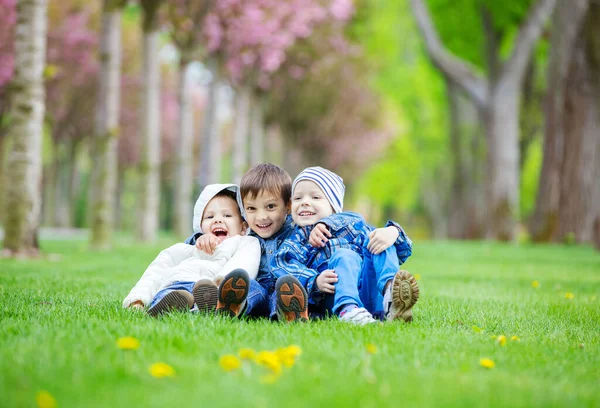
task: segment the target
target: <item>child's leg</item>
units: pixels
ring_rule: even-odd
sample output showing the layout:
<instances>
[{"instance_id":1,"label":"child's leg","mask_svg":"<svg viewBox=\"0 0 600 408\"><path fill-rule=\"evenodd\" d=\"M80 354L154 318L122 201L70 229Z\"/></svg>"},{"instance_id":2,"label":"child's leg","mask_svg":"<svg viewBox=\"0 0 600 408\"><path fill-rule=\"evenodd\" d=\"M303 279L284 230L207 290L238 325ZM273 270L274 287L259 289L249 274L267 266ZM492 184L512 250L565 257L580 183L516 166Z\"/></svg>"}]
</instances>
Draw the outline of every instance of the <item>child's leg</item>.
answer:
<instances>
[{"instance_id":1,"label":"child's leg","mask_svg":"<svg viewBox=\"0 0 600 408\"><path fill-rule=\"evenodd\" d=\"M269 317L269 287L274 287L274 281L266 280L259 282L251 278L250 283L249 292L247 298L247 303L244 315L255 317Z\"/></svg>"},{"instance_id":2,"label":"child's leg","mask_svg":"<svg viewBox=\"0 0 600 408\"><path fill-rule=\"evenodd\" d=\"M338 315L345 306L355 305L358 307L364 307L360 298L358 288L358 282L362 267L363 260L360 255L349 249L338 249L332 254L327 267L334 270L338 277L338 281L335 285L335 291L332 312Z\"/></svg>"},{"instance_id":3,"label":"child's leg","mask_svg":"<svg viewBox=\"0 0 600 408\"><path fill-rule=\"evenodd\" d=\"M383 314L383 294L387 283L392 281L399 268L399 260L395 248L392 246L385 251L377 255L372 255L365 247L363 255L363 268L359 285L359 292L366 309L376 316Z\"/></svg>"},{"instance_id":4,"label":"child's leg","mask_svg":"<svg viewBox=\"0 0 600 408\"><path fill-rule=\"evenodd\" d=\"M156 294L149 307L148 312L151 316L157 316L161 314L166 313L174 309L183 311L191 309L194 304L194 299L191 292L195 282L176 282L171 285L161 290Z\"/></svg>"},{"instance_id":5,"label":"child's leg","mask_svg":"<svg viewBox=\"0 0 600 408\"><path fill-rule=\"evenodd\" d=\"M276 282L275 290L276 312L278 320L290 322L297 321L308 321L308 296L306 291L298 279L290 275L286 275L278 278Z\"/></svg>"}]
</instances>

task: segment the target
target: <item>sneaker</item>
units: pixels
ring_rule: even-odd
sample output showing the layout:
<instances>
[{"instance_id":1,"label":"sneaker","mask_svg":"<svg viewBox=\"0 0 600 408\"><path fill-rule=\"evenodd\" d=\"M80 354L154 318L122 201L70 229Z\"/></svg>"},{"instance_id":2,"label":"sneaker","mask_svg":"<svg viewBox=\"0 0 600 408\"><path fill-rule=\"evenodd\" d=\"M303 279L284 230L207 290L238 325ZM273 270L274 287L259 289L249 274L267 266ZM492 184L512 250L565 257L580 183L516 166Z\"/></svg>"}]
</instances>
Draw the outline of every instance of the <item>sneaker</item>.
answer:
<instances>
[{"instance_id":1,"label":"sneaker","mask_svg":"<svg viewBox=\"0 0 600 408\"><path fill-rule=\"evenodd\" d=\"M383 302L385 319L390 321L400 319L408 322L412 321L412 308L416 303L419 297L419 288L416 280L409 272L399 269L385 293Z\"/></svg>"},{"instance_id":2,"label":"sneaker","mask_svg":"<svg viewBox=\"0 0 600 408\"><path fill-rule=\"evenodd\" d=\"M306 291L299 281L291 275L287 275L277 279L275 288L276 292L276 307L278 319L281 321L293 322L291 321L308 321L308 297Z\"/></svg>"},{"instance_id":3,"label":"sneaker","mask_svg":"<svg viewBox=\"0 0 600 408\"><path fill-rule=\"evenodd\" d=\"M376 323L379 321L374 319L370 312L368 312L365 308L361 307L357 307L350 310L343 314L340 318L341 321L354 324L361 325Z\"/></svg>"},{"instance_id":4,"label":"sneaker","mask_svg":"<svg viewBox=\"0 0 600 408\"><path fill-rule=\"evenodd\" d=\"M249 291L250 279L248 273L242 269L236 269L225 276L218 288L218 299L216 307L216 311L224 313L232 317L240 316L244 310L246 305L246 299Z\"/></svg>"},{"instance_id":5,"label":"sneaker","mask_svg":"<svg viewBox=\"0 0 600 408\"><path fill-rule=\"evenodd\" d=\"M184 290L176 290L170 292L151 308L147 312L150 316L154 317L177 310L182 311L188 311L194 306L194 298L192 294Z\"/></svg>"},{"instance_id":6,"label":"sneaker","mask_svg":"<svg viewBox=\"0 0 600 408\"><path fill-rule=\"evenodd\" d=\"M218 288L212 280L208 279L203 279L196 282L192 290L193 298L194 296L195 303L199 311L206 313L214 311L216 309L218 300Z\"/></svg>"}]
</instances>

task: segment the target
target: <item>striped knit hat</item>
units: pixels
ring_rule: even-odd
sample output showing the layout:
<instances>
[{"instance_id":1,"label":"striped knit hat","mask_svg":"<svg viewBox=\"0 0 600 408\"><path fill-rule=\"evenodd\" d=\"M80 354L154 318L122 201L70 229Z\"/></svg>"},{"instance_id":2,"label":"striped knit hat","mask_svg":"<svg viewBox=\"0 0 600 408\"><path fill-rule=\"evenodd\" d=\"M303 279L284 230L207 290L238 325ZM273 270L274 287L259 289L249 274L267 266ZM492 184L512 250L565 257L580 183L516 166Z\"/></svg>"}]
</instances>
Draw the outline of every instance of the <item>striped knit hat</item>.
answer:
<instances>
[{"instance_id":1,"label":"striped knit hat","mask_svg":"<svg viewBox=\"0 0 600 408\"><path fill-rule=\"evenodd\" d=\"M342 178L336 174L328 170L321 167L310 167L303 170L295 179L292 186L292 192L293 192L298 182L305 180L313 181L321 188L332 207L335 213L342 212L345 189Z\"/></svg>"}]
</instances>

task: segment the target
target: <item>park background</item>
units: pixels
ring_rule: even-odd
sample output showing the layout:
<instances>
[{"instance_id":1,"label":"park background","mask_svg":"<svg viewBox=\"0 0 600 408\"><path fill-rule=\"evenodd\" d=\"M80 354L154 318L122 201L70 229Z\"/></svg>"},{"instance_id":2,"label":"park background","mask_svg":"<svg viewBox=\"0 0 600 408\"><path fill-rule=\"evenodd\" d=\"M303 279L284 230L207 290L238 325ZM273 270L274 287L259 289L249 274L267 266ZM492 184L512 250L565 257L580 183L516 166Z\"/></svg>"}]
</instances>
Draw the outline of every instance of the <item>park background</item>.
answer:
<instances>
[{"instance_id":1,"label":"park background","mask_svg":"<svg viewBox=\"0 0 600 408\"><path fill-rule=\"evenodd\" d=\"M0 265L0 402L6 407L207 405L212 406L404 406L599 406L600 236L600 4L589 0L141 0L0 0L0 223L4 232ZM191 235L192 205L204 184L237 181L254 162L279 163L294 177L304 166L321 165L340 173L347 187L345 209L361 212L375 226L392 219L401 223L414 243L414 253L404 266L417 277L421 291L413 323L352 327L333 320L286 326L265 321L230 321L219 316L173 315L157 320L121 308L121 300L160 250Z\"/></svg>"}]
</instances>

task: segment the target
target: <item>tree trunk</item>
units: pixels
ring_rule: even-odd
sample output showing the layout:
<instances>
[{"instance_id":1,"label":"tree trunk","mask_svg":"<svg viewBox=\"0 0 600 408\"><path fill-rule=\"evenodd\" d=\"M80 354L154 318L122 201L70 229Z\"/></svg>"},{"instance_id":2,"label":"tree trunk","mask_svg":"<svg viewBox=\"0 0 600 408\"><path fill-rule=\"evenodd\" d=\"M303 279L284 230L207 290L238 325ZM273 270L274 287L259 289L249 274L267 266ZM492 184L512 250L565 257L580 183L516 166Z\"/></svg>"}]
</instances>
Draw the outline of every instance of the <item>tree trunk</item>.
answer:
<instances>
[{"instance_id":1,"label":"tree trunk","mask_svg":"<svg viewBox=\"0 0 600 408\"><path fill-rule=\"evenodd\" d=\"M219 74L216 60L210 57L206 65L211 74L212 78L208 86L207 98L205 108L203 126L201 133L201 153L199 181L200 191L209 184L217 183L220 181L221 159L221 146L219 134L220 124L219 120L220 88Z\"/></svg>"},{"instance_id":2,"label":"tree trunk","mask_svg":"<svg viewBox=\"0 0 600 408\"><path fill-rule=\"evenodd\" d=\"M243 175L247 168L248 162L248 150L247 152L250 119L251 88L247 85L242 85L238 87L235 98L235 117L233 135L233 183L239 183Z\"/></svg>"},{"instance_id":3,"label":"tree trunk","mask_svg":"<svg viewBox=\"0 0 600 408\"><path fill-rule=\"evenodd\" d=\"M519 134L518 87L506 85L499 85L498 88L503 90L492 97L490 106L485 114L485 122L487 138L486 187L486 217L488 225L486 237L501 240L514 240L516 236L516 231L519 208L519 187L520 183L519 166Z\"/></svg>"},{"instance_id":4,"label":"tree trunk","mask_svg":"<svg viewBox=\"0 0 600 408\"><path fill-rule=\"evenodd\" d=\"M534 213L529 224L530 233L532 240L537 242L550 240L556 235L558 219L560 180L560 172L565 142L564 124L565 106L564 98L567 72L573 49L581 31L581 26L589 5L589 0L559 0L553 18L549 61L547 79L549 85L547 93L545 111L543 158L542 168L540 172L539 183Z\"/></svg>"},{"instance_id":5,"label":"tree trunk","mask_svg":"<svg viewBox=\"0 0 600 408\"><path fill-rule=\"evenodd\" d=\"M252 98L250 132L250 155L251 165L263 162L265 145L265 135L264 112L264 100L260 95L256 95Z\"/></svg>"},{"instance_id":6,"label":"tree trunk","mask_svg":"<svg viewBox=\"0 0 600 408\"><path fill-rule=\"evenodd\" d=\"M90 219L90 244L93 249L106 249L110 247L115 222L114 209L114 202L118 156L117 149L119 129L121 57L121 12L120 8L111 9L107 7L108 0L105 0L105 10L102 16L102 28L100 46L100 66L98 95L96 103L96 117L95 134L92 141L91 155L93 162L91 175L89 205Z\"/></svg>"},{"instance_id":7,"label":"tree trunk","mask_svg":"<svg viewBox=\"0 0 600 408\"><path fill-rule=\"evenodd\" d=\"M179 236L187 236L191 230L191 226L189 221L192 214L192 177L193 173L192 162L193 140L193 114L191 100L191 91L189 69L190 64L188 60L183 59L180 63L179 82L179 128L177 158L175 174L174 209L175 231Z\"/></svg>"},{"instance_id":8,"label":"tree trunk","mask_svg":"<svg viewBox=\"0 0 600 408\"><path fill-rule=\"evenodd\" d=\"M143 40L143 81L142 116L143 120L142 127L142 154L140 160L140 175L141 189L139 199L139 219L137 229L138 238L146 242L153 241L157 238L159 218L159 202L160 186L159 182L160 146L160 111L159 100L160 81L158 53L158 30L144 31Z\"/></svg>"},{"instance_id":9,"label":"tree trunk","mask_svg":"<svg viewBox=\"0 0 600 408\"><path fill-rule=\"evenodd\" d=\"M70 141L58 142L57 148L55 150L56 153L55 160L56 184L54 185L55 207L54 221L53 226L61 228L65 228L70 227L71 208L71 199L69 191L69 181L70 167L73 163L69 163L69 157L68 153Z\"/></svg>"},{"instance_id":10,"label":"tree trunk","mask_svg":"<svg viewBox=\"0 0 600 408\"><path fill-rule=\"evenodd\" d=\"M123 206L122 199L126 184L125 181L126 174L123 166L117 165L118 169L116 193L113 200L113 204L114 208L113 213L115 214L114 218L115 226L115 230L120 230L123 226L122 222L123 218Z\"/></svg>"},{"instance_id":11,"label":"tree trunk","mask_svg":"<svg viewBox=\"0 0 600 408\"><path fill-rule=\"evenodd\" d=\"M564 125L565 139L563 160L560 170L560 184L557 239L580 242L591 242L593 234L593 227L597 214L598 205L594 201L600 181L600 175L597 170L600 159L600 139L598 131L600 127L600 63L600 26L600 5L591 4L580 36L571 55L564 96L565 105Z\"/></svg>"},{"instance_id":12,"label":"tree trunk","mask_svg":"<svg viewBox=\"0 0 600 408\"><path fill-rule=\"evenodd\" d=\"M11 182L5 185L5 222L4 249L11 254L36 255L39 251L37 235L40 220L43 122L45 109L44 98L43 72L45 64L47 20L47 0L22 0L17 3L17 22L15 38L15 73L12 85L11 126L12 147L9 157L6 176Z\"/></svg>"},{"instance_id":13,"label":"tree trunk","mask_svg":"<svg viewBox=\"0 0 600 408\"><path fill-rule=\"evenodd\" d=\"M5 158L6 140L6 136L3 132L3 129L0 129L0 209L4 209L4 201L3 196L4 198L5 178ZM3 225L4 211L0 211L0 225ZM0 114L0 121L2 120Z\"/></svg>"}]
</instances>

